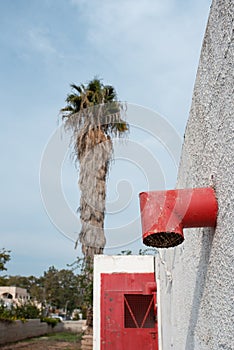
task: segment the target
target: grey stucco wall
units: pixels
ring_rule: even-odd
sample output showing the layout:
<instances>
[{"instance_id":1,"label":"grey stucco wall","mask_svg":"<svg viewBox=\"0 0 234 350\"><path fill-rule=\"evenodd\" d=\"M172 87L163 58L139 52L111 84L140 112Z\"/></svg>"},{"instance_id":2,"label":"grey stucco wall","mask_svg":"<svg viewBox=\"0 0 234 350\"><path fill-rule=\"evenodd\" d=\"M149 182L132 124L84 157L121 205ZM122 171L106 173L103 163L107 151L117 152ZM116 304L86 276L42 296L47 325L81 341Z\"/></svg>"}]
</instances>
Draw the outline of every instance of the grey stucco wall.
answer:
<instances>
[{"instance_id":1,"label":"grey stucco wall","mask_svg":"<svg viewBox=\"0 0 234 350\"><path fill-rule=\"evenodd\" d=\"M177 188L198 187L213 185L216 192L219 208L216 228L185 229L185 240L181 246L160 251L157 261L157 269L160 281L162 325L161 330L162 337L161 341L163 350L173 349L180 350L214 350L221 349L234 350L234 286L233 282L234 248L234 194L233 190L234 180L234 117L233 113L234 101L234 32L234 15L234 0L214 0L211 7L210 14L204 39L201 54L195 85L191 109L186 131L178 177Z\"/></svg>"}]
</instances>

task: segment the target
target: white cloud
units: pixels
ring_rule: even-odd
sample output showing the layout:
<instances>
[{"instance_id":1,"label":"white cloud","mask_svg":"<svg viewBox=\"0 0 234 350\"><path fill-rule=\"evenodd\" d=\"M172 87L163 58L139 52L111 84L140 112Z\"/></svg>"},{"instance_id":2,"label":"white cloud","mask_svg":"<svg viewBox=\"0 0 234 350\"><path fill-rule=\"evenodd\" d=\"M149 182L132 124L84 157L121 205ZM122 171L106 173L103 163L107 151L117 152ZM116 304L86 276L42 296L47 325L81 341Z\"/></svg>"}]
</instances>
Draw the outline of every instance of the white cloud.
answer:
<instances>
[{"instance_id":1,"label":"white cloud","mask_svg":"<svg viewBox=\"0 0 234 350\"><path fill-rule=\"evenodd\" d=\"M47 31L40 28L33 28L28 31L27 35L28 39L27 43L29 48L31 48L31 50L35 51L44 55L54 54L58 53L53 45L48 32Z\"/></svg>"},{"instance_id":2,"label":"white cloud","mask_svg":"<svg viewBox=\"0 0 234 350\"><path fill-rule=\"evenodd\" d=\"M200 16L188 17L186 11L181 11L181 7L177 6L178 1L173 0L159 1L152 0L138 1L129 0L111 1L90 1L85 4L79 0L72 0L72 4L77 4L78 8L78 14L84 16L87 29L87 38L93 46L107 54L117 55L117 58L126 57L126 53L135 58L145 59L147 53L151 53L147 58L155 62L168 56L168 61L171 61L171 54L173 53L174 62L186 54L191 42L197 34L196 23L204 20L204 15L202 11ZM194 4L194 11L199 12L199 7Z\"/></svg>"},{"instance_id":3,"label":"white cloud","mask_svg":"<svg viewBox=\"0 0 234 350\"><path fill-rule=\"evenodd\" d=\"M106 47L107 50L114 47L117 49L122 46L123 42L141 45L149 40L149 36L144 36L147 32L147 28L150 29L152 25L159 22L172 11L174 2L169 0L162 2L163 1L148 0L135 2L131 0L111 1L90 1L84 5L83 1L77 0L72 0L72 3L78 5L79 13L85 17L88 30L88 39L96 46L100 45L111 44Z\"/></svg>"},{"instance_id":4,"label":"white cloud","mask_svg":"<svg viewBox=\"0 0 234 350\"><path fill-rule=\"evenodd\" d=\"M92 49L94 54L103 60L109 68L111 77L118 75L117 88L129 102L139 103L157 110L169 118L174 118L179 127L184 126L188 111L202 42L202 38L206 24L210 0L203 1L189 2L174 0L161 1L157 0L146 0L142 1L124 0L117 1L107 0L97 1L92 0L86 3L78 0L73 0L73 5L76 4L78 18L83 20L85 24L84 33L87 43ZM181 110L176 110L177 106L182 106ZM99 69L98 62L95 68ZM183 92L187 93L186 99ZM122 83L125 79L127 84Z\"/></svg>"}]
</instances>

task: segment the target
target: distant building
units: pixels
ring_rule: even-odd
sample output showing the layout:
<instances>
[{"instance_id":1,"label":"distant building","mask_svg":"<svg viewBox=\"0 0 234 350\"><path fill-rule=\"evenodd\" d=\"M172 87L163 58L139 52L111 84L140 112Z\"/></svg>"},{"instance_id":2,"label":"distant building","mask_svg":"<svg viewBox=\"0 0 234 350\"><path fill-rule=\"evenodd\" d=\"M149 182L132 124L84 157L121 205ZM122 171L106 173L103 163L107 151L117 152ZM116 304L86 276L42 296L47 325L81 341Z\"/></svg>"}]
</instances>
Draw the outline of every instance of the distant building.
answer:
<instances>
[{"instance_id":1,"label":"distant building","mask_svg":"<svg viewBox=\"0 0 234 350\"><path fill-rule=\"evenodd\" d=\"M12 286L1 286L0 289L0 301L1 301L6 305L16 304L18 305L26 303L30 298L30 296L26 289L18 287Z\"/></svg>"}]
</instances>

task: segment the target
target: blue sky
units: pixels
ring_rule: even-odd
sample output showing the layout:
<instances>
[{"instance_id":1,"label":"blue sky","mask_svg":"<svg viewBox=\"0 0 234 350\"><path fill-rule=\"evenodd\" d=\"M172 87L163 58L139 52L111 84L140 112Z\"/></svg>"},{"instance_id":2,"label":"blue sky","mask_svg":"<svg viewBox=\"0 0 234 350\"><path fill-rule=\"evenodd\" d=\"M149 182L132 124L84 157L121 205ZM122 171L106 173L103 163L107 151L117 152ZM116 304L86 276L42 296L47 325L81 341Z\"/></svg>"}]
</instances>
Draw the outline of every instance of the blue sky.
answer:
<instances>
[{"instance_id":1,"label":"blue sky","mask_svg":"<svg viewBox=\"0 0 234 350\"><path fill-rule=\"evenodd\" d=\"M115 86L120 100L151 109L167 119L182 139L188 116L199 57L211 1L205 0L192 1L176 0L145 0L141 1L123 0L118 1L108 0L15 0L7 1L1 0L0 5L0 54L1 150L1 186L0 217L1 247L11 250L11 261L8 265L8 274L31 275L40 275L52 265L61 268L72 262L79 253L74 247L74 238L80 228L72 227L68 238L59 232L49 219L42 202L39 181L41 159L47 144L58 125L58 114L70 89L69 84L86 82L97 75L105 82ZM121 217L114 213L107 214L107 227L125 227L128 223L128 217L136 214L138 203L133 193L144 188L144 177L135 162L120 157L119 161L113 165L108 184L108 195L109 207L115 202L115 187L121 177L124 192L128 193L133 203L128 205L128 212L122 211ZM68 156L64 161L62 172L63 189L69 205L74 211L77 207L79 200L76 171ZM123 249L137 249L142 247L140 238L129 245L130 240L120 238L119 243L107 246L107 253L115 253ZM130 138L135 142L139 141L151 149L152 153L157 152L157 147L144 131L133 130ZM164 173L170 173L166 186L175 186L177 168L164 161L163 150L159 162ZM129 152L131 147L127 145L118 145L120 153ZM142 118L147 118L147 112Z\"/></svg>"}]
</instances>

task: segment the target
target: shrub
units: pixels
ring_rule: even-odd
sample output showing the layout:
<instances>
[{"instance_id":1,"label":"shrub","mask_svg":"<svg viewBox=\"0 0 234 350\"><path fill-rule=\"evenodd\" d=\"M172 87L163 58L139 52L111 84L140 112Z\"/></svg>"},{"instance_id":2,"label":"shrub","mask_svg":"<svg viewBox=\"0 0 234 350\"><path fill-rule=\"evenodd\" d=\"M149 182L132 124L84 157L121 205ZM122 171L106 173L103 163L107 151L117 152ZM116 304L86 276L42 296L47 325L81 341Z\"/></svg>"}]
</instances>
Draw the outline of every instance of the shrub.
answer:
<instances>
[{"instance_id":1,"label":"shrub","mask_svg":"<svg viewBox=\"0 0 234 350\"><path fill-rule=\"evenodd\" d=\"M9 322L9 323L14 321L15 319L14 315L12 314L12 310L8 308L8 307L3 304L0 304L0 321Z\"/></svg>"},{"instance_id":2,"label":"shrub","mask_svg":"<svg viewBox=\"0 0 234 350\"><path fill-rule=\"evenodd\" d=\"M20 305L15 305L7 306L3 303L1 304L0 305L0 320L3 321L10 321L19 320L23 321L27 319L32 319L39 318L40 316L40 311L36 306L31 303L28 303Z\"/></svg>"},{"instance_id":3,"label":"shrub","mask_svg":"<svg viewBox=\"0 0 234 350\"><path fill-rule=\"evenodd\" d=\"M14 313L17 319L31 319L40 318L40 310L34 305L30 303L27 303L19 306L18 304L15 308L14 306Z\"/></svg>"},{"instance_id":4,"label":"shrub","mask_svg":"<svg viewBox=\"0 0 234 350\"><path fill-rule=\"evenodd\" d=\"M60 320L58 319L47 317L43 317L45 318L41 318L41 322L45 322L53 328L58 324L59 321L60 323Z\"/></svg>"}]
</instances>

